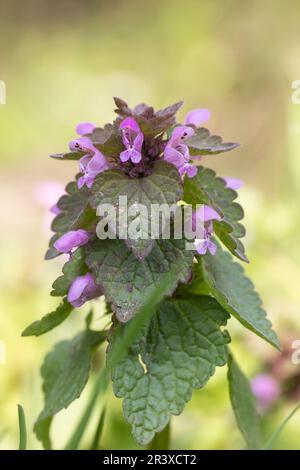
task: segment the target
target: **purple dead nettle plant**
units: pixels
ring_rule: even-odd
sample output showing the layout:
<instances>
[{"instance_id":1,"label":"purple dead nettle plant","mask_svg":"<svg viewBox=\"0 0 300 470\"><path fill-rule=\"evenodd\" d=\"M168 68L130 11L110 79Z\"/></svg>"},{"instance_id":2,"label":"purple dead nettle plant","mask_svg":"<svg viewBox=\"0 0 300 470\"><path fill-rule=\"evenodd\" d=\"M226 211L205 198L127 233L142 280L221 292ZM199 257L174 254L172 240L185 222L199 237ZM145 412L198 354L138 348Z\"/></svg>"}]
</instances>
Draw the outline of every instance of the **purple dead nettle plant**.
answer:
<instances>
[{"instance_id":1,"label":"purple dead nettle plant","mask_svg":"<svg viewBox=\"0 0 300 470\"><path fill-rule=\"evenodd\" d=\"M144 447L167 425L171 415L180 415L194 388L202 388L214 373L217 366L228 364L229 391L236 419L249 448L259 448L259 425L250 386L228 350L230 335L224 328L229 318L234 317L245 327L278 348L278 341L251 281L246 276L240 262L248 262L242 240L246 232L241 222L243 210L236 200L242 182L234 178L223 178L201 163L202 156L218 155L235 149L239 144L226 142L202 126L211 116L207 109L197 109L189 112L181 124L175 120L182 101L159 111L143 103L132 109L122 100L115 98L117 119L101 128L87 122L79 124L76 129L78 137L69 144L70 152L52 155L57 160L76 160L79 172L52 210L55 215L52 225L53 233L45 259L52 259L64 253L69 255L60 275L54 282L51 295L63 298L57 309L31 325L23 332L23 336L40 335L58 326L76 309L94 299L104 298L106 303L105 314L109 327L101 331L91 327L91 312L84 330L73 339L58 343L46 357L41 370L46 403L34 426L36 434L46 448L51 446L50 427L53 416L79 397L88 379L92 359L97 349L106 339L109 343L107 353L109 358L117 341L126 334L129 326L139 315L149 292L158 288L162 297L148 322L139 332L134 341L109 371L115 395L122 398L125 420L130 423L135 440ZM118 209L119 197L126 197L130 206L142 204L149 210L154 203L174 206L181 212L185 204L193 207L192 226L200 221L203 227L203 237L192 240L193 250L187 250L185 238L161 237L165 220L156 240L143 230L140 237L98 239L95 228L104 218L97 216L97 207L107 203Z\"/></svg>"}]
</instances>

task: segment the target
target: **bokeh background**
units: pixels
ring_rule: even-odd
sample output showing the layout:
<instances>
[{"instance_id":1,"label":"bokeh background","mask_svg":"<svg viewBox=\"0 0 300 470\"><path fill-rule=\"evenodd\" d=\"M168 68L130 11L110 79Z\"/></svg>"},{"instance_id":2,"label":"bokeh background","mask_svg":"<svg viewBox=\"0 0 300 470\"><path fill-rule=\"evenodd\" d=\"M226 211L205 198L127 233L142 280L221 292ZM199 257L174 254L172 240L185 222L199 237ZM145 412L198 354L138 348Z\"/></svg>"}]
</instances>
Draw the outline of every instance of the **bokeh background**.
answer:
<instances>
[{"instance_id":1,"label":"bokeh background","mask_svg":"<svg viewBox=\"0 0 300 470\"><path fill-rule=\"evenodd\" d=\"M0 218L1 222L0 255L0 346L6 353L0 363L0 448L18 448L17 403L21 403L25 409L29 431L29 448L39 449L40 445L31 430L42 404L39 370L44 354L60 339L73 336L83 325L84 315L80 310L57 329L40 338L21 338L21 331L30 323L55 307L57 300L50 297L50 286L61 270L61 259L45 262L43 258L50 232L51 217L48 210L76 170L76 162L58 162L48 158L49 154L66 150L77 122L85 120L102 124L114 118L112 96L120 96L132 105L144 101L161 108L182 98L186 101L180 117L190 108L207 107L213 112L208 127L228 140L239 141L243 145L232 153L206 158L204 163L217 170L220 175L240 177L246 182L239 195L246 211L247 249L251 262L247 268L263 298L264 304L284 346L283 353L279 353L231 320L229 327L233 340L233 349L240 364L251 379L262 373L271 374L279 389L279 396L263 411L262 422L265 439L300 399L300 366L291 363L291 342L300 338L300 245L299 241L300 147L300 104L292 103L292 83L300 77L300 49L299 32L300 4L298 0L253 0L246 2L238 0L163 0L150 2L145 0L86 1L0 0L0 80L6 81L7 103L0 106ZM175 449L243 449L244 443L235 425L228 398L225 367L211 379L205 390L197 391L181 416L173 418L171 447ZM123 420L120 401L113 398L109 391L107 417L102 440L102 448L113 449L137 448ZM55 448L63 448L88 396L89 385L81 398L55 418L52 432ZM300 411L275 443L277 448L300 449ZM83 442L83 447L89 444L91 425Z\"/></svg>"}]
</instances>

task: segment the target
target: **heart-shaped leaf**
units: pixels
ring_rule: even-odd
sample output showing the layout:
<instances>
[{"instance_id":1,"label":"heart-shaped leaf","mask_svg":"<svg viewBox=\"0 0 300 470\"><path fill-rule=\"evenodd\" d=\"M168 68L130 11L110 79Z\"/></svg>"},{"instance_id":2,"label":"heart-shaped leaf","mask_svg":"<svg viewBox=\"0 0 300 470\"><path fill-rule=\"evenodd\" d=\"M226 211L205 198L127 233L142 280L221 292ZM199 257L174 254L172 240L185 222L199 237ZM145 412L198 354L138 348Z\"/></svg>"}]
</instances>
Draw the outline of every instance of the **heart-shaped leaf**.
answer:
<instances>
[{"instance_id":1,"label":"heart-shaped leaf","mask_svg":"<svg viewBox=\"0 0 300 470\"><path fill-rule=\"evenodd\" d=\"M113 388L116 396L124 399L123 406L125 418L131 425L134 437L140 445L145 445L153 439L155 433L160 431L166 426L171 414L178 415L182 412L187 401L191 399L193 388L202 388L214 373L217 366L222 366L226 363L228 355L227 346L230 339L228 333L221 330L230 315L212 298L204 296L187 300L170 300L164 301L159 305L157 314L152 319L149 326L132 346L125 357L116 365L112 372ZM122 332L122 327L118 327L112 335L110 350L113 350L114 342Z\"/></svg>"},{"instance_id":2,"label":"heart-shaped leaf","mask_svg":"<svg viewBox=\"0 0 300 470\"><path fill-rule=\"evenodd\" d=\"M97 177L92 189L92 195L90 199L90 203L95 210L101 205L111 204L116 211L105 217L112 231L118 234L125 230L127 246L131 248L134 254L139 260L143 260L151 251L155 241L152 237L152 230L156 220L162 221L157 224L157 237L159 238L166 226L166 222L170 224L170 217L168 211L161 210L161 219L156 219L153 212L164 205L167 208L174 206L174 213L177 209L176 203L182 198L182 184L177 169L172 165L164 161L158 161L154 167L153 172L149 176L141 178L130 178L120 170L113 170L104 172ZM137 238L130 237L130 227L136 227L138 230ZM128 214L127 221L121 214L121 210ZM122 203L122 197L125 205L121 207Z\"/></svg>"},{"instance_id":3,"label":"heart-shaped leaf","mask_svg":"<svg viewBox=\"0 0 300 470\"><path fill-rule=\"evenodd\" d=\"M86 248L87 253L86 262L96 278L96 282L102 287L107 301L111 303L112 308L121 322L125 322L131 319L143 304L145 293L152 286L158 286L166 273L173 279L173 283L168 283L165 295L171 295L177 286L179 282L186 282L189 278L193 257L193 252L185 249L185 240L157 240L151 252L143 262L139 261L121 240L111 240L96 240Z\"/></svg>"}]
</instances>

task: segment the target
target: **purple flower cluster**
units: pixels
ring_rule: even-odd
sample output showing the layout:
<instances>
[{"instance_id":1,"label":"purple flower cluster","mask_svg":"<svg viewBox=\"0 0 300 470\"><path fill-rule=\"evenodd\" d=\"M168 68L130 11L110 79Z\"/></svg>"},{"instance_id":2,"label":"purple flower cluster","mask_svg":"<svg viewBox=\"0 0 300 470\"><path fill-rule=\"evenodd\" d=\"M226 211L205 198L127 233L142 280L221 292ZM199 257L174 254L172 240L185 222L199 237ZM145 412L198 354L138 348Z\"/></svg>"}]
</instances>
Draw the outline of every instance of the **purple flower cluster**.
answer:
<instances>
[{"instance_id":1,"label":"purple flower cluster","mask_svg":"<svg viewBox=\"0 0 300 470\"><path fill-rule=\"evenodd\" d=\"M185 142L186 138L191 137L195 132L195 128L201 125L210 118L210 111L206 109L196 109L188 113L185 119L185 125L175 127L169 139L165 141L163 147L164 149L161 157L176 167L182 177L186 175L191 178L197 174L197 168L192 162L192 160L199 160L200 156L192 157L190 155L188 146ZM79 159L79 167L82 174L78 180L78 187L80 188L85 185L89 188L91 188L98 174L110 168L110 166L102 152L96 148L92 141L91 136L96 127L93 123L83 122L77 126L76 131L81 137L71 141L69 145L71 151L80 151L86 154ZM127 117L120 122L119 126L124 150L120 152L119 157L120 165L130 162L134 165L140 164L143 158L143 146L145 139L144 135L137 121L132 117ZM154 148L159 147L156 140L148 150L148 157L153 154Z\"/></svg>"},{"instance_id":2,"label":"purple flower cluster","mask_svg":"<svg viewBox=\"0 0 300 470\"><path fill-rule=\"evenodd\" d=\"M211 112L206 109L194 109L187 114L182 125L176 125L175 113L183 103L178 103L156 113L153 108L143 104L131 109L121 99L115 99L118 117L113 124L107 124L104 129L98 128L91 122L81 122L76 128L76 132L80 136L69 143L70 152L78 152L80 175L77 181L77 185L80 190L84 186L91 188L99 174L111 168L118 168L125 172L129 177L143 177L150 174L155 160L163 159L176 167L181 177L193 178L197 173L196 161L200 159L201 155L191 156L187 140L197 133L197 128L210 118ZM221 215L211 207L205 206L193 213L193 225L202 224L202 231L201 238L195 238L194 242L196 250L201 256L208 252L215 255L217 247L212 239L214 235L213 222L222 220ZM75 278L70 287L68 295L69 302L75 307L81 306L85 302L102 294L102 290L96 283L92 274L88 272ZM74 251L90 241L92 234L83 228L66 232L57 239L53 245L58 252L73 255ZM242 184L241 180L230 178L224 178L225 186L235 190L240 188ZM51 207L51 212L57 215L62 211L57 204ZM107 148L104 144L112 137L113 151L111 145Z\"/></svg>"}]
</instances>

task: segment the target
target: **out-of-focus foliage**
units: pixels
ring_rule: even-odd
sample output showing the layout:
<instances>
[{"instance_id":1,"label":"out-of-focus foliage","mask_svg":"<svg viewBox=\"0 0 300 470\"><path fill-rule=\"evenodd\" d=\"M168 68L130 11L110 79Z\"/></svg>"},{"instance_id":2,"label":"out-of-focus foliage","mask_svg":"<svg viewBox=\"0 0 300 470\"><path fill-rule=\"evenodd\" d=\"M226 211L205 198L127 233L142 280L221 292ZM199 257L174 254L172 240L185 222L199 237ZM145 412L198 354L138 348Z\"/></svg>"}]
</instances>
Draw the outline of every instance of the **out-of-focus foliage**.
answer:
<instances>
[{"instance_id":1,"label":"out-of-focus foliage","mask_svg":"<svg viewBox=\"0 0 300 470\"><path fill-rule=\"evenodd\" d=\"M85 1L2 0L0 4L0 79L6 82L6 105L0 105L0 183L1 241L0 350L7 353L0 357L0 448L18 448L18 426L17 403L22 403L26 413L28 448L41 448L30 429L43 404L38 369L46 352L60 339L73 337L83 326L84 318L82 312L74 312L64 324L41 338L20 338L24 327L56 307L56 300L49 295L51 279L60 273L61 260L43 261L51 218L47 210L57 199L60 186L74 173L76 163L55 162L46 156L67 149L67 142L73 138L76 122L86 120L102 124L112 119L112 96L122 96L132 105L142 101L152 102L157 108L184 98L186 106L181 113L196 107L209 107L213 114L208 126L213 133L216 128L226 141L239 141L242 145L232 153L203 157L203 164L211 166L221 175L241 177L246 183L239 196L246 212L247 252L251 262L247 268L263 297L266 309L284 345L283 354L277 352L250 333L245 333L236 321L231 320L230 328L235 341L234 355L249 377L266 370L275 375L281 386L280 400L263 416L263 435L267 437L300 397L299 386L300 366L291 363L291 343L300 337L300 271L299 219L300 171L300 105L292 104L292 81L300 79L299 28L300 5L298 0L281 1L199 0L150 2L145 0ZM244 442L234 424L225 379L226 371L221 369L203 391L195 392L183 415L172 420L171 442L172 448L213 448L220 449L241 448ZM107 417L101 441L105 448L137 448L121 415L121 403L110 394L108 398ZM53 428L54 446L61 448L65 444L89 393L89 385L81 399L56 418ZM296 415L275 443L278 448L299 448L299 432L300 416ZM99 416L98 411L84 441L88 447ZM94 366L95 372L101 366L103 358L100 354ZM96 313L93 327L99 327Z\"/></svg>"}]
</instances>

